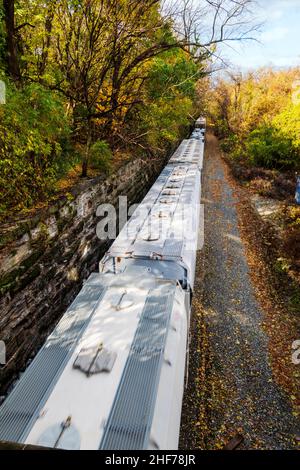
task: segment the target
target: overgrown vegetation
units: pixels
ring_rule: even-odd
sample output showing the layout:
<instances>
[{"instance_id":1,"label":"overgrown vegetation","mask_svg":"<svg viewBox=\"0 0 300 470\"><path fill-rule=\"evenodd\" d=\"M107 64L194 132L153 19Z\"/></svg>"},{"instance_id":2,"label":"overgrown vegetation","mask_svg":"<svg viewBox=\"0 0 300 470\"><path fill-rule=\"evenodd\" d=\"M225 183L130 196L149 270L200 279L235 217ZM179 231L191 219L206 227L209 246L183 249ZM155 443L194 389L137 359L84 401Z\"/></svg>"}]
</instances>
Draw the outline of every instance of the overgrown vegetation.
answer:
<instances>
[{"instance_id":1,"label":"overgrown vegetation","mask_svg":"<svg viewBox=\"0 0 300 470\"><path fill-rule=\"evenodd\" d=\"M65 113L63 102L53 93L36 84L29 84L20 89L8 82L7 87L7 105L0 107L0 175L1 197L0 214L13 207L19 208L32 203L53 190L56 175L60 174L64 160L67 156L67 148L66 143L69 139L70 131L68 120Z\"/></svg>"},{"instance_id":2,"label":"overgrown vegetation","mask_svg":"<svg viewBox=\"0 0 300 470\"><path fill-rule=\"evenodd\" d=\"M243 75L239 74L232 75L226 79L220 79L210 91L210 106L209 111L217 133L221 140L222 149L226 154L234 174L243 183L253 192L263 196L281 201L274 223L278 226L277 234L279 239L278 258L275 264L278 270L287 273L293 278L300 279L300 209L296 205L294 199L296 184L295 174L300 171L300 69L296 68L290 70L278 71L270 69L263 69Z\"/></svg>"},{"instance_id":3,"label":"overgrown vegetation","mask_svg":"<svg viewBox=\"0 0 300 470\"><path fill-rule=\"evenodd\" d=\"M30 207L55 193L58 179L80 161L83 177L87 176L90 167L104 173L111 172L114 154L141 155L151 156L166 152L186 133L192 118L197 116L199 109L195 96L196 83L210 72L211 59L219 43L234 39L241 40L252 31L248 23L252 0L218 0L218 2L186 0L175 2L152 0L139 1L135 0L0 0L0 77L7 85L6 104L0 105L0 192L0 215Z\"/></svg>"},{"instance_id":4,"label":"overgrown vegetation","mask_svg":"<svg viewBox=\"0 0 300 470\"><path fill-rule=\"evenodd\" d=\"M210 110L217 134L221 137L223 150L233 158L245 165L283 171L300 169L300 103L296 88L300 77L300 70L296 69L285 71L275 71L271 69L262 69L255 72L248 73L244 76L241 74L231 75L228 80L220 79L211 93L211 101L212 105Z\"/></svg>"}]
</instances>

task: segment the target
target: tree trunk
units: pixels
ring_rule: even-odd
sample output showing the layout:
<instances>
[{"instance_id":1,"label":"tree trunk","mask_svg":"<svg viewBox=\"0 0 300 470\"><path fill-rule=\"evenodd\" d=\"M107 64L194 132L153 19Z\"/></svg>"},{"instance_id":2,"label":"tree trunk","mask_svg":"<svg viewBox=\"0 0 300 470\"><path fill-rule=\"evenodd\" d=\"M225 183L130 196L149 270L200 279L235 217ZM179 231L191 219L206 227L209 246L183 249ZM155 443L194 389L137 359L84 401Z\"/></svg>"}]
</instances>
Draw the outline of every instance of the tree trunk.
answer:
<instances>
[{"instance_id":1,"label":"tree trunk","mask_svg":"<svg viewBox=\"0 0 300 470\"><path fill-rule=\"evenodd\" d=\"M17 49L17 45L15 33L15 4L14 0L3 0L4 12L5 16L6 36L7 62L7 71L9 75L15 83L20 82L21 77L18 59Z\"/></svg>"},{"instance_id":2,"label":"tree trunk","mask_svg":"<svg viewBox=\"0 0 300 470\"><path fill-rule=\"evenodd\" d=\"M50 3L47 14L46 13L45 26L45 41L41 58L41 62L39 66L39 74L41 77L44 73L46 68L51 40L51 35L52 31L53 23L55 8L55 4Z\"/></svg>"},{"instance_id":3,"label":"tree trunk","mask_svg":"<svg viewBox=\"0 0 300 470\"><path fill-rule=\"evenodd\" d=\"M88 167L90 152L91 143L92 139L91 124L92 123L88 122L87 134L87 138L85 154L83 158L82 165L82 172L81 177L86 177L87 175Z\"/></svg>"}]
</instances>

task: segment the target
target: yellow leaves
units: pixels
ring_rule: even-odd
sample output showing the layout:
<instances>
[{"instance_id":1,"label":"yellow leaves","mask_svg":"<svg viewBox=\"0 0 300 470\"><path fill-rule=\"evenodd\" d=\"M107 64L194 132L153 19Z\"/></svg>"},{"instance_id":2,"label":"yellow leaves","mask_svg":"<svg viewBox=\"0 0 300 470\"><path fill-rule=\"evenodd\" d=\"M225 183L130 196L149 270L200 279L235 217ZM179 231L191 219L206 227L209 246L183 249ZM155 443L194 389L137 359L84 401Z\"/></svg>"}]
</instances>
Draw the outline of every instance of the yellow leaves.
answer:
<instances>
[{"instance_id":1,"label":"yellow leaves","mask_svg":"<svg viewBox=\"0 0 300 470\"><path fill-rule=\"evenodd\" d=\"M95 124L101 126L105 124L106 120L106 118L98 118L94 120Z\"/></svg>"},{"instance_id":2,"label":"yellow leaves","mask_svg":"<svg viewBox=\"0 0 300 470\"><path fill-rule=\"evenodd\" d=\"M295 207L293 206L289 208L289 212L288 215L290 219L292 225L296 226L300 226L300 207Z\"/></svg>"},{"instance_id":3,"label":"yellow leaves","mask_svg":"<svg viewBox=\"0 0 300 470\"><path fill-rule=\"evenodd\" d=\"M106 110L107 109L109 108L107 107L102 104L97 104L96 109L98 110L96 111L102 112Z\"/></svg>"},{"instance_id":4,"label":"yellow leaves","mask_svg":"<svg viewBox=\"0 0 300 470\"><path fill-rule=\"evenodd\" d=\"M226 119L230 125L231 129L238 133L247 133L263 122L270 121L279 113L284 109L291 100L292 94L292 84L298 74L297 69L280 71L276 71L266 68L243 76L238 73L231 77L231 81L220 80L213 91L209 105L213 114L218 114L220 119Z\"/></svg>"}]
</instances>

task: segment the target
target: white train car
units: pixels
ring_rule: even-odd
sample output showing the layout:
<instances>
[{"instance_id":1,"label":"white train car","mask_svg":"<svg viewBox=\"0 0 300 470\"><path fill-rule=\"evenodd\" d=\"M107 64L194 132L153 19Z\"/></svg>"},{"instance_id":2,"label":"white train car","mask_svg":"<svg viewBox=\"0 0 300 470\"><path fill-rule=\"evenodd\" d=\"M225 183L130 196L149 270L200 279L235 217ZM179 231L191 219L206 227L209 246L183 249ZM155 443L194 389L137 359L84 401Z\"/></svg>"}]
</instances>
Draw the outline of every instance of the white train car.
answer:
<instances>
[{"instance_id":1,"label":"white train car","mask_svg":"<svg viewBox=\"0 0 300 470\"><path fill-rule=\"evenodd\" d=\"M177 450L178 444L188 345L191 297L194 281L198 228L201 217L199 207L201 188L201 171L203 163L203 144L194 139L183 142L109 250L100 265L100 272L91 275L70 307L6 400L0 408L0 440L62 449L151 450Z\"/></svg>"},{"instance_id":2,"label":"white train car","mask_svg":"<svg viewBox=\"0 0 300 470\"><path fill-rule=\"evenodd\" d=\"M100 272L121 272L129 265L144 265L148 267L150 272L154 269L157 275L167 278L177 279L184 287L189 289L193 287L200 215L200 193L201 189L200 172L195 164L174 164L166 167L157 181L110 248L100 264Z\"/></svg>"},{"instance_id":3,"label":"white train car","mask_svg":"<svg viewBox=\"0 0 300 470\"><path fill-rule=\"evenodd\" d=\"M206 129L206 118L202 116L201 116L196 120L195 125L195 129L201 129L205 131Z\"/></svg>"},{"instance_id":4,"label":"white train car","mask_svg":"<svg viewBox=\"0 0 300 470\"><path fill-rule=\"evenodd\" d=\"M202 142L203 145L205 141L205 130L203 129L195 129L191 135L191 140L195 139L194 140Z\"/></svg>"},{"instance_id":5,"label":"white train car","mask_svg":"<svg viewBox=\"0 0 300 470\"><path fill-rule=\"evenodd\" d=\"M204 144L202 139L196 139L190 138L192 139L187 139L182 141L182 142L178 148L172 156L169 162L170 164L177 163L184 163L195 164L201 171L203 167Z\"/></svg>"},{"instance_id":6,"label":"white train car","mask_svg":"<svg viewBox=\"0 0 300 470\"><path fill-rule=\"evenodd\" d=\"M135 268L119 275L93 273L58 325L1 408L0 413L0 439L7 441L63 449L129 449L173 449L177 447L182 396L184 385L184 367L187 336L187 315L184 292L175 281L166 281L150 275L145 268Z\"/></svg>"}]
</instances>

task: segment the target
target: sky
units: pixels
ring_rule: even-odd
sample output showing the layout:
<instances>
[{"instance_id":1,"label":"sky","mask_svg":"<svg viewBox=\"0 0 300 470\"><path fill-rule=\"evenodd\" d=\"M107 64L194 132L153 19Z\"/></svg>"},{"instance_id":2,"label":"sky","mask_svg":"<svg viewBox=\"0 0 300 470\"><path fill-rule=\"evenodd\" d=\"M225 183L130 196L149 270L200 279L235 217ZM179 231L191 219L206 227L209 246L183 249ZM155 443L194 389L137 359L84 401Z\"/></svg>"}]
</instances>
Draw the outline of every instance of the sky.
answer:
<instances>
[{"instance_id":1,"label":"sky","mask_svg":"<svg viewBox=\"0 0 300 470\"><path fill-rule=\"evenodd\" d=\"M230 62L234 68L248 69L252 69L263 66L271 66L282 68L300 65L300 0L257 0L258 6L255 11L259 23L263 22L259 32L256 36L260 43L252 41L247 41L243 44L239 43L230 44L230 47L224 46L223 53L226 58L226 62Z\"/></svg>"}]
</instances>

